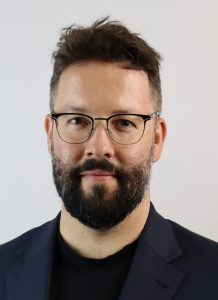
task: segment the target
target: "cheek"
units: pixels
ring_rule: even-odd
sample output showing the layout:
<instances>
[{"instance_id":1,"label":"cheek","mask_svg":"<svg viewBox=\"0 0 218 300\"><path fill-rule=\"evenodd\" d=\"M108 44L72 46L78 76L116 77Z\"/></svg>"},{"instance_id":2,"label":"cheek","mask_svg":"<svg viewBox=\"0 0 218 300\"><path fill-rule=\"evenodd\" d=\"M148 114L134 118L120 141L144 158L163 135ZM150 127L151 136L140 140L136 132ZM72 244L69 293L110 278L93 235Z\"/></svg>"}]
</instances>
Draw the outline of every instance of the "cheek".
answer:
<instances>
[{"instance_id":1,"label":"cheek","mask_svg":"<svg viewBox=\"0 0 218 300\"><path fill-rule=\"evenodd\" d=\"M133 165L140 164L140 162L145 163L149 157L152 145L154 141L154 132L152 126L151 128L147 128L147 129L144 134L144 135L141 140L137 143L129 146L130 147L126 149L126 155L127 163Z\"/></svg>"},{"instance_id":2,"label":"cheek","mask_svg":"<svg viewBox=\"0 0 218 300\"><path fill-rule=\"evenodd\" d=\"M152 127L150 128L148 127L144 134L142 138L138 143L130 145L123 146L120 146L117 153L119 153L119 161L124 165L131 166L139 164L142 162L146 162L149 156L153 141L154 135L153 129Z\"/></svg>"},{"instance_id":3,"label":"cheek","mask_svg":"<svg viewBox=\"0 0 218 300\"><path fill-rule=\"evenodd\" d=\"M136 145L131 145L127 146L119 152L119 156L118 159L121 164L125 166L132 166L136 165L145 160L146 160L147 157L149 152L149 148L148 150L147 147L143 146L139 147L139 145L135 144ZM118 154L117 155L118 157Z\"/></svg>"},{"instance_id":4,"label":"cheek","mask_svg":"<svg viewBox=\"0 0 218 300\"><path fill-rule=\"evenodd\" d=\"M52 143L55 155L64 163L69 163L76 164L82 159L84 152L84 148L83 144L78 144L80 145L65 143L65 142L61 140L56 131L53 131L52 136Z\"/></svg>"},{"instance_id":5,"label":"cheek","mask_svg":"<svg viewBox=\"0 0 218 300\"><path fill-rule=\"evenodd\" d=\"M81 145L73 145L62 142L57 142L59 143L53 143L54 149L54 151L56 155L63 163L67 163L78 164L79 162L82 158L84 153Z\"/></svg>"}]
</instances>

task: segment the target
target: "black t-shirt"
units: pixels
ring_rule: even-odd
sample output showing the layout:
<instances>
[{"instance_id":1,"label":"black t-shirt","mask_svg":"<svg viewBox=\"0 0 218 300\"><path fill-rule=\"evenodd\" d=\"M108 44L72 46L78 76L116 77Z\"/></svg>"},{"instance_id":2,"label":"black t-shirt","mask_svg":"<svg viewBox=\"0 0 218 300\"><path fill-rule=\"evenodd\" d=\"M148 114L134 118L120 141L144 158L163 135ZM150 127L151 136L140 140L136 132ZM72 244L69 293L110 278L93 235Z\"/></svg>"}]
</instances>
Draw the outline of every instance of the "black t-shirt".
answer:
<instances>
[{"instance_id":1,"label":"black t-shirt","mask_svg":"<svg viewBox=\"0 0 218 300\"><path fill-rule=\"evenodd\" d=\"M94 259L82 257L77 254L65 243L60 234L59 233L57 241L52 274L50 290L50 300L117 300L119 297L123 287L135 250L137 244L137 240L125 247L115 254L102 259Z\"/></svg>"}]
</instances>

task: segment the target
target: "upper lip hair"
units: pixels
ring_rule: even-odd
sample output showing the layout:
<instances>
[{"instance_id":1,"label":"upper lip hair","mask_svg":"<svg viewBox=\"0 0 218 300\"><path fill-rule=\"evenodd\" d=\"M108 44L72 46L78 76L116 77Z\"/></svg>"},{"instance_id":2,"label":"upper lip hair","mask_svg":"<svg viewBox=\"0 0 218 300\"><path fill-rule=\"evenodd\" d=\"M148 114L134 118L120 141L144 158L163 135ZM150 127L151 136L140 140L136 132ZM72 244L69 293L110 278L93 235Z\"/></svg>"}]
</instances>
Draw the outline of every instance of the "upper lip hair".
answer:
<instances>
[{"instance_id":1,"label":"upper lip hair","mask_svg":"<svg viewBox=\"0 0 218 300\"><path fill-rule=\"evenodd\" d=\"M87 175L98 176L112 176L116 175L112 172L105 171L96 169L97 170L83 171L81 174L81 176Z\"/></svg>"}]
</instances>

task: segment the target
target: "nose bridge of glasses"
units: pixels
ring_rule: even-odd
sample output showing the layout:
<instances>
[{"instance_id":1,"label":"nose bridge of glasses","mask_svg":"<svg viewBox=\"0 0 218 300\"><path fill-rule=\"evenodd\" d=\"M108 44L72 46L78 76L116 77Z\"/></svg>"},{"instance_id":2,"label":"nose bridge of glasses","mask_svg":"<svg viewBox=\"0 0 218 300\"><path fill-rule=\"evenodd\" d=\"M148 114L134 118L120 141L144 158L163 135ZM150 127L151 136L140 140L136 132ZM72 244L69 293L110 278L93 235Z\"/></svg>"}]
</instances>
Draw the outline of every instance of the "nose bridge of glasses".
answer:
<instances>
[{"instance_id":1,"label":"nose bridge of glasses","mask_svg":"<svg viewBox=\"0 0 218 300\"><path fill-rule=\"evenodd\" d=\"M98 121L106 121L106 125L105 129L108 130L108 118L96 117L94 118L93 119L94 123L93 128L95 130L97 125L99 122L96 123L96 119ZM101 122L104 123L101 125L105 124L105 122Z\"/></svg>"},{"instance_id":2,"label":"nose bridge of glasses","mask_svg":"<svg viewBox=\"0 0 218 300\"><path fill-rule=\"evenodd\" d=\"M101 130L105 131L106 134L109 139L111 139L110 136L110 130L108 128L108 118L96 117L97 118L93 118L93 128L92 133L90 137L91 138L95 133L98 126L99 129L99 125L100 125L100 132ZM98 123L102 123L100 124Z\"/></svg>"}]
</instances>

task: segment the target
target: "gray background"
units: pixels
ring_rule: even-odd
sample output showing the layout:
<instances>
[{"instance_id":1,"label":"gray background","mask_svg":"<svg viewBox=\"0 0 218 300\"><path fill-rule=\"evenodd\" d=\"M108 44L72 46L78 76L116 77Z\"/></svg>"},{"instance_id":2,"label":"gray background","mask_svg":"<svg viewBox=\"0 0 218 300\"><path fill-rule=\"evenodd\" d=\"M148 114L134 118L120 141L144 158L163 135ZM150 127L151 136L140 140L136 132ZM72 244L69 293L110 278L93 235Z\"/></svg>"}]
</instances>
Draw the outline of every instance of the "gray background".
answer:
<instances>
[{"instance_id":1,"label":"gray background","mask_svg":"<svg viewBox=\"0 0 218 300\"><path fill-rule=\"evenodd\" d=\"M118 19L134 31L141 33L143 37L161 53L164 59L161 71L164 104L163 115L168 123L168 136L163 155L160 161L154 165L151 188L151 199L161 214L198 233L218 241L218 182L218 122L217 118L218 102L218 32L218 0L188 0L114 1L97 0L93 1L42 0L32 1L0 0L0 6L0 112L0 182L1 186L0 209L0 243L6 242L27 230L53 218L60 209L60 201L53 186L49 156L47 152L46 139L43 127L44 117L48 110L49 79L52 71L50 57L58 38L60 29L73 23L88 25L98 17L109 15L114 19Z\"/></svg>"}]
</instances>

